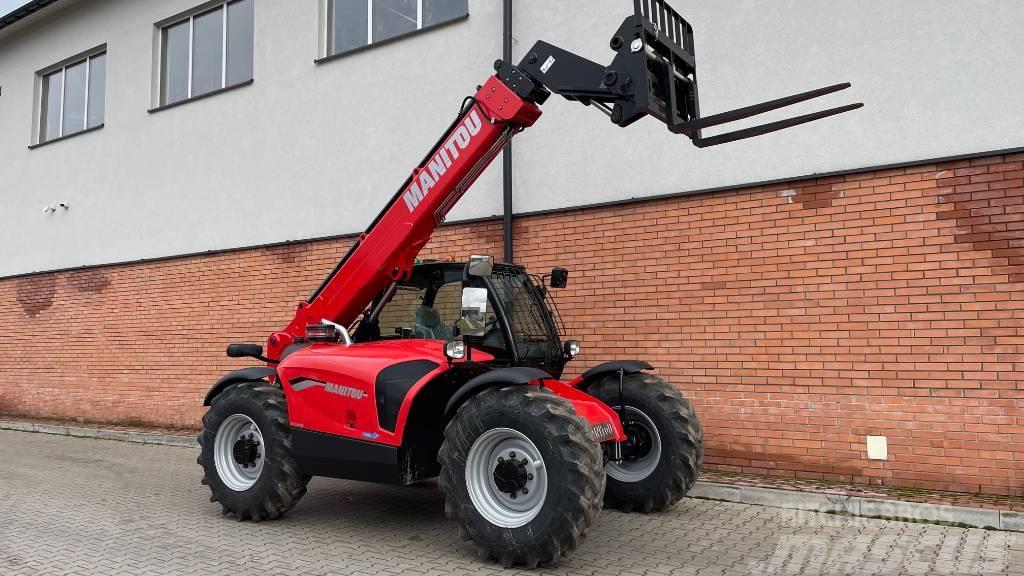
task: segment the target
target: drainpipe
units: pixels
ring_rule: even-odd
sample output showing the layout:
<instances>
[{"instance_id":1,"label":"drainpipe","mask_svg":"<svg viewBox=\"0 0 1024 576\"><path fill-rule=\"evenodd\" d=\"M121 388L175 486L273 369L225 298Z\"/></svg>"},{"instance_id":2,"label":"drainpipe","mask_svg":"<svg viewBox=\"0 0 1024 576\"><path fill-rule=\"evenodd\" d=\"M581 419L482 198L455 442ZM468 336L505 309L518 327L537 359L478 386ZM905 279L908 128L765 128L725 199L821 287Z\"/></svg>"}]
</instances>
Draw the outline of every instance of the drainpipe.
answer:
<instances>
[{"instance_id":1,"label":"drainpipe","mask_svg":"<svg viewBox=\"0 0 1024 576\"><path fill-rule=\"evenodd\" d=\"M503 188L504 210L503 228L504 262L513 263L514 253L513 246L512 223L513 206L512 197L512 145L511 140L503 149ZM512 62L512 35L513 31L512 16L512 0L503 0L503 59L507 62Z\"/></svg>"}]
</instances>

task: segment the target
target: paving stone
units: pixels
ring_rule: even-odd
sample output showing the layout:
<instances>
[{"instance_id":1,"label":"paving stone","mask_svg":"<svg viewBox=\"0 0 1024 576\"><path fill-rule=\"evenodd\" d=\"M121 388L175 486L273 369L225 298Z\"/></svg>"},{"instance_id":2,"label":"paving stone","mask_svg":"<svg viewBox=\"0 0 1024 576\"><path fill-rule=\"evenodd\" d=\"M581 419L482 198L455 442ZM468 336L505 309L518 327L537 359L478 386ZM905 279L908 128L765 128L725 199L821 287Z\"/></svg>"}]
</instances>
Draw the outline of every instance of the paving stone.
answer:
<instances>
[{"instance_id":1,"label":"paving stone","mask_svg":"<svg viewBox=\"0 0 1024 576\"><path fill-rule=\"evenodd\" d=\"M733 502L737 502L741 501L741 488L734 486L726 486L717 484L697 483L690 493L691 497L718 500L725 500Z\"/></svg>"},{"instance_id":2,"label":"paving stone","mask_svg":"<svg viewBox=\"0 0 1024 576\"><path fill-rule=\"evenodd\" d=\"M953 522L966 524L974 527L983 528L987 527L998 528L1000 521L1000 511L991 509L972 508L907 502L885 501L862 499L860 506L860 513L864 516L880 516L898 518L907 518L931 521Z\"/></svg>"},{"instance_id":3,"label":"paving stone","mask_svg":"<svg viewBox=\"0 0 1024 576\"><path fill-rule=\"evenodd\" d=\"M458 539L458 527L443 516L443 498L432 483L411 487L395 487L317 478L311 482L308 494L283 520L243 524L221 516L219 507L208 502L209 491L200 484L195 449L5 431L0 431L0 504L5 514L0 526L0 575L187 575L191 574L240 576L269 574L338 575L512 575L527 574L578 575L633 574L652 576L711 574L999 574L1019 570L1024 534L894 522L708 500L686 499L665 514L622 514L608 509L600 515L586 543L561 564L543 571L506 570L477 560L473 546Z\"/></svg>"},{"instance_id":4,"label":"paving stone","mask_svg":"<svg viewBox=\"0 0 1024 576\"><path fill-rule=\"evenodd\" d=\"M753 487L742 487L739 501L744 503L792 509L826 512L826 511L845 512L857 515L860 511L860 498L838 495L786 491Z\"/></svg>"},{"instance_id":5,"label":"paving stone","mask_svg":"<svg viewBox=\"0 0 1024 576\"><path fill-rule=\"evenodd\" d=\"M1003 530L1010 530L1020 532L1024 532L1024 513L1002 510L1004 511L1000 511L1000 528Z\"/></svg>"}]
</instances>

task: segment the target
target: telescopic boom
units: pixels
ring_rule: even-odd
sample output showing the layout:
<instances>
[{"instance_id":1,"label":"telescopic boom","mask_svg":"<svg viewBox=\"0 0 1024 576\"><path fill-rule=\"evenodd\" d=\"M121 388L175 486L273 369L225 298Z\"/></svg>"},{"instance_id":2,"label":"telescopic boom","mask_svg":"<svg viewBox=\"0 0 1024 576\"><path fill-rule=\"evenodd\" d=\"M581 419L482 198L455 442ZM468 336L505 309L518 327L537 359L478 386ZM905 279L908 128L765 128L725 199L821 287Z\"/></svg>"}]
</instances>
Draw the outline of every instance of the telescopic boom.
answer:
<instances>
[{"instance_id":1,"label":"telescopic boom","mask_svg":"<svg viewBox=\"0 0 1024 576\"><path fill-rule=\"evenodd\" d=\"M754 116L851 87L844 83L710 116L700 117L692 26L662 0L634 0L634 14L626 19L609 43L616 56L607 67L545 42L537 42L518 65L500 60L495 63L496 72L474 95L465 100L458 116L382 211L310 298L299 303L293 321L282 331L269 338L267 358L276 362L286 347L303 339L307 326L326 322L350 326L373 298L392 282L409 277L414 261L438 225L514 135L533 125L541 115L540 107L552 93L600 110L623 128L648 115L662 122L670 131L688 136L697 147L706 147L758 136L860 108L860 102L714 136L703 136L703 129Z\"/></svg>"}]
</instances>

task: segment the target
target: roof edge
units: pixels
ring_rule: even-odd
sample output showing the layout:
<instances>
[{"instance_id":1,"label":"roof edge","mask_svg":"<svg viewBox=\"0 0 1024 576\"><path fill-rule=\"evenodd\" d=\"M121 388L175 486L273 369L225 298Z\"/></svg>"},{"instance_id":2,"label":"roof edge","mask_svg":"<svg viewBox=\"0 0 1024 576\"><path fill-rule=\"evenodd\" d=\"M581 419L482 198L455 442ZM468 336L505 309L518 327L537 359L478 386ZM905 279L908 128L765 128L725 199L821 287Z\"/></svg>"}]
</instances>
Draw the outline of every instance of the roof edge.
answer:
<instances>
[{"instance_id":1,"label":"roof edge","mask_svg":"<svg viewBox=\"0 0 1024 576\"><path fill-rule=\"evenodd\" d=\"M59 0L32 0L4 15L0 16L0 31L28 17L46 7L58 1Z\"/></svg>"}]
</instances>

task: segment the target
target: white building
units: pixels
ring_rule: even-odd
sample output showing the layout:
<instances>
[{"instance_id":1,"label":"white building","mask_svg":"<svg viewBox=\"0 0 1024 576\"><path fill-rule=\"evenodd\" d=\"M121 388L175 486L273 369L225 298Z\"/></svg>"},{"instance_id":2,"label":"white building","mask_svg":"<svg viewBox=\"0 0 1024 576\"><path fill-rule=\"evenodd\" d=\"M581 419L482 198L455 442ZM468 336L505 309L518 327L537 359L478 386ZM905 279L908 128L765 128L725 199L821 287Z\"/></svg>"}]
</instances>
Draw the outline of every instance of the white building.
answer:
<instances>
[{"instance_id":1,"label":"white building","mask_svg":"<svg viewBox=\"0 0 1024 576\"><path fill-rule=\"evenodd\" d=\"M502 49L502 2L488 0L309 0L228 2L96 0L38 0L4 18L0 35L0 239L4 248L0 277L361 232L456 113L460 100L485 79ZM1010 0L865 2L794 0L767 4L739 0L727 2L675 2L695 27L703 113L711 113L842 81L855 85L824 104L865 101L866 109L760 139L700 152L652 122L621 131L588 108L552 99L540 124L519 138L514 167L515 213L524 213L1011 148L1020 144L1024 115L1019 113L1024 74L1019 74L1024 5ZM608 39L633 6L629 0L558 2L514 0L514 57L517 61L536 39L545 39L599 62L610 61ZM489 171L451 216L454 221L502 213L501 167Z\"/></svg>"}]
</instances>

